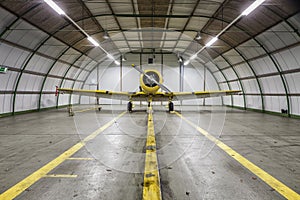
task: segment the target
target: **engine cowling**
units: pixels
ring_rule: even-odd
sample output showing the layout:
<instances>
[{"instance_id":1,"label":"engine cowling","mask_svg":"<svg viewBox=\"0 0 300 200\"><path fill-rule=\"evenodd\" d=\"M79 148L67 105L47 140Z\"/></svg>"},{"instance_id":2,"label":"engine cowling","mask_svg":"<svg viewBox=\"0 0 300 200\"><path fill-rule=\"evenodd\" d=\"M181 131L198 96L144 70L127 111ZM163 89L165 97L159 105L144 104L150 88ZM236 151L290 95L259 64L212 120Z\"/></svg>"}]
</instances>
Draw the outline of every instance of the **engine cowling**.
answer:
<instances>
[{"instance_id":1,"label":"engine cowling","mask_svg":"<svg viewBox=\"0 0 300 200\"><path fill-rule=\"evenodd\" d=\"M140 84L143 91L148 94L154 94L160 89L159 85L158 85L153 81L147 77L145 75L141 74L140 79ZM156 70L145 70L145 74L146 74L156 81L157 82L161 84L162 84L163 80L161 74Z\"/></svg>"}]
</instances>

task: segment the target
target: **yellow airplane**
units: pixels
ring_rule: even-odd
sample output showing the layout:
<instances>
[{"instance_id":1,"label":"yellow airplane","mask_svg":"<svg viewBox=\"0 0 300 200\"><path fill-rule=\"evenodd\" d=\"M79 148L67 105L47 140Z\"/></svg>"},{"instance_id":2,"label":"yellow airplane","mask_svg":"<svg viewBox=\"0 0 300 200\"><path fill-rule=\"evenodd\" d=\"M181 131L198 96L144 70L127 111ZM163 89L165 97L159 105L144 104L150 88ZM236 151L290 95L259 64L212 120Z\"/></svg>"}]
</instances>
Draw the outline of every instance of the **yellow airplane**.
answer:
<instances>
[{"instance_id":1,"label":"yellow airplane","mask_svg":"<svg viewBox=\"0 0 300 200\"><path fill-rule=\"evenodd\" d=\"M132 102L135 101L144 101L148 102L148 107L150 107L153 101L168 101L168 107L170 112L174 110L174 106L173 101L178 101L192 99L223 96L228 95L240 94L241 90L206 91L184 92L172 92L163 84L163 80L161 75L158 71L154 70L147 70L143 71L138 67L132 63L132 67L141 73L140 80L140 92L124 92L101 90L87 90L64 88L60 88L56 89L61 93L76 94L87 96L93 96L99 98L104 98L122 100L129 100L127 108L128 112L132 112L133 105ZM164 90L159 92L159 89Z\"/></svg>"}]
</instances>

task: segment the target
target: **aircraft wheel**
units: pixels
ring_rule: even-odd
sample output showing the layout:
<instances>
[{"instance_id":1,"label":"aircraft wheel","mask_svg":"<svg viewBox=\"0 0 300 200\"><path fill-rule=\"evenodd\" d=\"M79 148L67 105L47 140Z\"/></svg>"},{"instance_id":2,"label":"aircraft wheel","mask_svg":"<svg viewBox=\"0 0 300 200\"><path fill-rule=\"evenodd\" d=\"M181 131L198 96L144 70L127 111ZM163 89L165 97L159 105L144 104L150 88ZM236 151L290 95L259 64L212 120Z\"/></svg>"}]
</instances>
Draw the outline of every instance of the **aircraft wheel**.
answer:
<instances>
[{"instance_id":1,"label":"aircraft wheel","mask_svg":"<svg viewBox=\"0 0 300 200\"><path fill-rule=\"evenodd\" d=\"M170 112L174 111L174 106L173 102L169 102L169 107L168 105L169 109L169 113Z\"/></svg>"},{"instance_id":2,"label":"aircraft wheel","mask_svg":"<svg viewBox=\"0 0 300 200\"><path fill-rule=\"evenodd\" d=\"M128 112L132 112L132 102L128 102L127 108Z\"/></svg>"}]
</instances>

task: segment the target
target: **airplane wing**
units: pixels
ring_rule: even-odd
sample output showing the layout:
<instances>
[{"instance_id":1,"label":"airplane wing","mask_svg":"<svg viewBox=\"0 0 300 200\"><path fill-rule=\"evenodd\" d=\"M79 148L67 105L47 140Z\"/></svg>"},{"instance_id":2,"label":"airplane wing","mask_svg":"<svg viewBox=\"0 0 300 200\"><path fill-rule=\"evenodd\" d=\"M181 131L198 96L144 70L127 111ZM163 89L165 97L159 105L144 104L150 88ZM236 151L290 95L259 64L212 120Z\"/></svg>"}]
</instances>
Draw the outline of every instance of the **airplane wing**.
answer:
<instances>
[{"instance_id":1,"label":"airplane wing","mask_svg":"<svg viewBox=\"0 0 300 200\"><path fill-rule=\"evenodd\" d=\"M170 100L175 101L182 100L199 99L203 98L216 97L229 95L233 95L240 94L241 91L239 90L224 90L222 91L204 91L186 92L174 92L170 93L164 92L157 92L153 97L153 101L166 101Z\"/></svg>"},{"instance_id":2,"label":"airplane wing","mask_svg":"<svg viewBox=\"0 0 300 200\"><path fill-rule=\"evenodd\" d=\"M242 91L238 90L221 90L219 91L204 91L186 92L174 92L174 99L179 100L200 99L201 98L217 97L231 95L235 95L240 93Z\"/></svg>"},{"instance_id":3,"label":"airplane wing","mask_svg":"<svg viewBox=\"0 0 300 200\"><path fill-rule=\"evenodd\" d=\"M149 95L144 92L120 92L104 90L85 90L77 89L61 88L56 89L61 93L76 94L86 96L90 96L104 98L121 100L134 101L148 101L149 99ZM170 101L196 99L222 96L239 94L242 91L236 90L225 90L223 91L206 91L184 92L157 92L156 94L152 95L152 101Z\"/></svg>"},{"instance_id":4,"label":"airplane wing","mask_svg":"<svg viewBox=\"0 0 300 200\"><path fill-rule=\"evenodd\" d=\"M116 91L100 90L85 90L79 89L61 88L56 89L61 93L74 94L86 96L96 97L103 98L120 100L135 101L147 101L148 99L148 95L143 92L120 92Z\"/></svg>"}]
</instances>

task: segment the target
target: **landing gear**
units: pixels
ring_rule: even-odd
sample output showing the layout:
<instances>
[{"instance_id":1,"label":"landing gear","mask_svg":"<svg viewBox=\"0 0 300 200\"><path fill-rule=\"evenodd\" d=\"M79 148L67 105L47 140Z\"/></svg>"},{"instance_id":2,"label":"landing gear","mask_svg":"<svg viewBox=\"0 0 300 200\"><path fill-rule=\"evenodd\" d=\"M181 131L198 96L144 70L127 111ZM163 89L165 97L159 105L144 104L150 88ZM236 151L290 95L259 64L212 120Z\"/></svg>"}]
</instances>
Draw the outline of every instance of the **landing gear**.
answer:
<instances>
[{"instance_id":1,"label":"landing gear","mask_svg":"<svg viewBox=\"0 0 300 200\"><path fill-rule=\"evenodd\" d=\"M175 111L174 110L174 106L173 102L169 102L168 106L169 110L169 112Z\"/></svg>"},{"instance_id":2,"label":"landing gear","mask_svg":"<svg viewBox=\"0 0 300 200\"><path fill-rule=\"evenodd\" d=\"M133 108L132 102L128 102L127 108L128 112L132 112L132 106Z\"/></svg>"}]
</instances>

